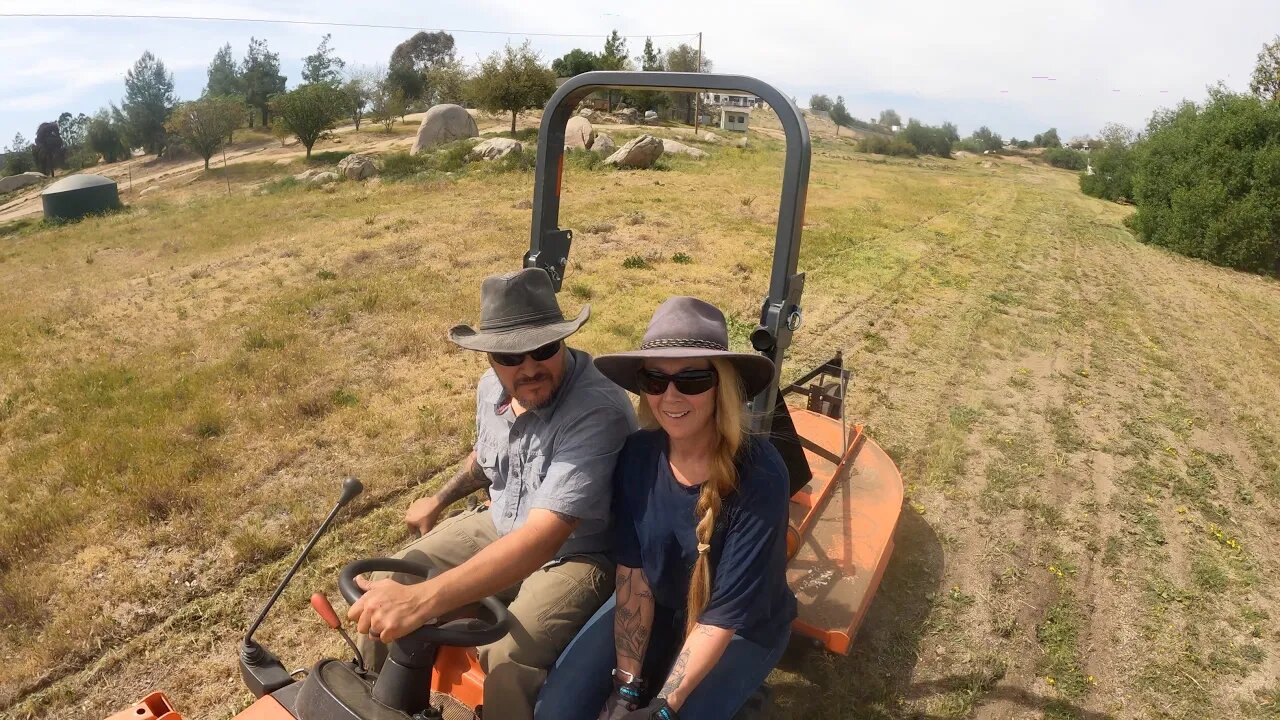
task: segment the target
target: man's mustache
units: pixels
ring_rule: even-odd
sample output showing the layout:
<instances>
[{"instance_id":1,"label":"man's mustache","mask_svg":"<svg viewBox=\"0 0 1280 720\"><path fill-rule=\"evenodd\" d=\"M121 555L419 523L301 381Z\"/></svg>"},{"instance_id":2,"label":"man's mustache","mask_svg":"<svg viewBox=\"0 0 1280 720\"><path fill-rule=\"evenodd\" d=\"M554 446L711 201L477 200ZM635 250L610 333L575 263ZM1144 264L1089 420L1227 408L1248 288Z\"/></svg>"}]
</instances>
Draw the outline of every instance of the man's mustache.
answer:
<instances>
[{"instance_id":1,"label":"man's mustache","mask_svg":"<svg viewBox=\"0 0 1280 720\"><path fill-rule=\"evenodd\" d=\"M516 387L528 384L534 384L550 380L550 376L549 373L540 373L535 375L523 378L518 378L515 383Z\"/></svg>"}]
</instances>

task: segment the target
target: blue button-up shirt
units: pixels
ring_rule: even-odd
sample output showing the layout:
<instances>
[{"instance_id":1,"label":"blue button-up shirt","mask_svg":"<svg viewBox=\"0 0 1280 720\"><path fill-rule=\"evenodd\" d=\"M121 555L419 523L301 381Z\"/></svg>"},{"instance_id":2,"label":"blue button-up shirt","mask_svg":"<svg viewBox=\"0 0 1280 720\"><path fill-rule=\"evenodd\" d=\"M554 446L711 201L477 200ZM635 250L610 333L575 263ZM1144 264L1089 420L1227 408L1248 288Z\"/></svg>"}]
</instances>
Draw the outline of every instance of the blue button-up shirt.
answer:
<instances>
[{"instance_id":1,"label":"blue button-up shirt","mask_svg":"<svg viewBox=\"0 0 1280 720\"><path fill-rule=\"evenodd\" d=\"M475 448L477 462L492 483L490 515L500 536L523 525L531 508L541 508L579 519L579 523L556 556L607 552L610 548L612 476L616 459L627 436L638 427L628 394L598 371L587 353L567 348L566 371L561 385L550 405L514 416L509 398L492 369L482 376L477 389L477 437Z\"/></svg>"}]
</instances>

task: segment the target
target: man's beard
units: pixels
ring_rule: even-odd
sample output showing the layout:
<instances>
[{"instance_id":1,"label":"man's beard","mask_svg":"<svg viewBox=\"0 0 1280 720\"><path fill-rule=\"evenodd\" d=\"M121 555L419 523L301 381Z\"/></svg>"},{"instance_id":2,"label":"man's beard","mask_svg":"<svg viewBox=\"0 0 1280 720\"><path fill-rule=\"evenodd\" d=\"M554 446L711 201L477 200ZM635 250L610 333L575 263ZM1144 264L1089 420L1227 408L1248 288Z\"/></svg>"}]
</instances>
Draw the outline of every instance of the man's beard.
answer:
<instances>
[{"instance_id":1,"label":"man's beard","mask_svg":"<svg viewBox=\"0 0 1280 720\"><path fill-rule=\"evenodd\" d=\"M553 384L553 376L548 372L543 372L533 376L517 379L514 388L508 388L508 394L517 400L527 410L536 410L550 405L559 389L559 384ZM531 392L531 387L540 384L547 390L538 390Z\"/></svg>"}]
</instances>

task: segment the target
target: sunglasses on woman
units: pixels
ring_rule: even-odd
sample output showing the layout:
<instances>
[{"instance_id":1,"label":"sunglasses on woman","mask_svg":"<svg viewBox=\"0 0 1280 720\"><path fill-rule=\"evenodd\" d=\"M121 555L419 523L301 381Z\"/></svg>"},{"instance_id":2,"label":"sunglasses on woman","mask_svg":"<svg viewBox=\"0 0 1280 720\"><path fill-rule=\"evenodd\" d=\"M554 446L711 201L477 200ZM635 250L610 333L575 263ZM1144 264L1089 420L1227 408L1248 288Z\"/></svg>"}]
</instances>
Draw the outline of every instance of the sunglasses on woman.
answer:
<instances>
[{"instance_id":1,"label":"sunglasses on woman","mask_svg":"<svg viewBox=\"0 0 1280 720\"><path fill-rule=\"evenodd\" d=\"M652 369L640 369L637 374L639 387L645 394L654 395L661 395L666 391L669 384L674 383L677 392L687 396L698 395L706 392L716 386L718 377L714 369L698 370L687 370L671 375Z\"/></svg>"},{"instance_id":2,"label":"sunglasses on woman","mask_svg":"<svg viewBox=\"0 0 1280 720\"><path fill-rule=\"evenodd\" d=\"M526 355L538 362L546 361L555 355L560 349L561 341L557 340L551 343L546 344L526 353L488 353L495 363L508 367L516 367L522 364Z\"/></svg>"}]
</instances>

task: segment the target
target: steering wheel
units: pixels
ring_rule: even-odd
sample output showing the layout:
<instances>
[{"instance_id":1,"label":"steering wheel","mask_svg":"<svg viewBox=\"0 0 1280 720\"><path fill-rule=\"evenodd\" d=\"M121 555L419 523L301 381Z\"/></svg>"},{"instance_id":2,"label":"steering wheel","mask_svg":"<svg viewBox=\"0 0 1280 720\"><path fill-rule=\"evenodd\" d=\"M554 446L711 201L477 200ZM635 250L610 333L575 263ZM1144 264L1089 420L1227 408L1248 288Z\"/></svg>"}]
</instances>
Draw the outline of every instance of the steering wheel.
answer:
<instances>
[{"instance_id":1,"label":"steering wheel","mask_svg":"<svg viewBox=\"0 0 1280 720\"><path fill-rule=\"evenodd\" d=\"M439 625L427 624L391 643L393 647L398 645L409 655L417 655L413 650L429 644L468 647L487 645L502 639L509 631L509 614L505 605L494 596L481 599L479 603L492 617L491 621L478 618L461 618ZM400 559L382 557L353 561L341 569L339 576L339 588L341 596L350 604L354 604L365 593L356 583L356 577L369 572L387 572L405 574L426 579L436 572L435 568L423 563Z\"/></svg>"}]
</instances>

